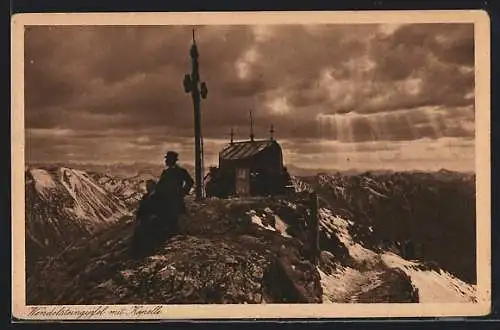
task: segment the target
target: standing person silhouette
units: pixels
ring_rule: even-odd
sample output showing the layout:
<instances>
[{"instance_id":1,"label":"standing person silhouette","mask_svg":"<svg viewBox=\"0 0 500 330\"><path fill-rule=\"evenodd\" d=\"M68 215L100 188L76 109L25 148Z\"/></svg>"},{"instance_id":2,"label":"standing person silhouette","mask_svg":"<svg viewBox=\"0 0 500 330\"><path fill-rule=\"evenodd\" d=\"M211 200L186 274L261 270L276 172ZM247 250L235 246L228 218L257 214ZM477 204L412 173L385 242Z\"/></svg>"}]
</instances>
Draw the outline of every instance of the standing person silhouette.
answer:
<instances>
[{"instance_id":1,"label":"standing person silhouette","mask_svg":"<svg viewBox=\"0 0 500 330\"><path fill-rule=\"evenodd\" d=\"M178 158L178 153L173 151L168 151L165 157L165 164L167 168L163 171L155 188L155 192L154 196L157 213L161 219L162 230L169 236L178 232L178 219L181 214L186 212L184 201L184 197L189 193L194 183L194 181L186 169L182 168L177 164Z\"/></svg>"}]
</instances>

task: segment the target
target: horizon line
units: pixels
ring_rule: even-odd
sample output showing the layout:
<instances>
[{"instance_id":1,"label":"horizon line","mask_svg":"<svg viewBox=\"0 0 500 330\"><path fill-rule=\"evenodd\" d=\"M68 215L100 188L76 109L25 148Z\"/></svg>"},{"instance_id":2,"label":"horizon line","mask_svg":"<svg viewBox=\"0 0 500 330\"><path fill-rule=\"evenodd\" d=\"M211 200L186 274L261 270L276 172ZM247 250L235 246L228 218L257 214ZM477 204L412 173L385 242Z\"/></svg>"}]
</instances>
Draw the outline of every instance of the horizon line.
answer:
<instances>
[{"instance_id":1,"label":"horizon line","mask_svg":"<svg viewBox=\"0 0 500 330\"><path fill-rule=\"evenodd\" d=\"M467 174L476 174L476 169L466 170L451 169L444 167L437 169L411 168L405 169L383 168L342 168L317 168L313 169L305 167L301 167L296 165L288 165L283 166L291 173L296 172L306 172L315 173L316 175L325 174L351 172L366 173L370 172L374 173L381 172L392 172L396 173L417 172L424 172L431 173L445 171ZM38 166L61 166L66 165L66 167L77 166L95 166L99 167L126 166L142 165L158 167L164 167L164 163L149 162L145 161L139 162L124 162L102 163L87 161L25 161L25 167ZM181 165L194 168L194 164L179 162ZM212 166L218 166L216 165L209 165L204 167L204 169L208 169Z\"/></svg>"}]
</instances>

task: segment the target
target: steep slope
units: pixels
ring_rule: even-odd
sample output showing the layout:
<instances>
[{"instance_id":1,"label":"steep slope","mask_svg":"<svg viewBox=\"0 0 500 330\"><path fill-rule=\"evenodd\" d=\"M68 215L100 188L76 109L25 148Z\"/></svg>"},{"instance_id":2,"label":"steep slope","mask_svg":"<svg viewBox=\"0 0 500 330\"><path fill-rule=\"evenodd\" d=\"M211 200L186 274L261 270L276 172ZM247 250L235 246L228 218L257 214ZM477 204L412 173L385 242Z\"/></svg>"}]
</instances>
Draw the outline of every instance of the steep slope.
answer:
<instances>
[{"instance_id":1,"label":"steep slope","mask_svg":"<svg viewBox=\"0 0 500 330\"><path fill-rule=\"evenodd\" d=\"M368 173L348 175L339 173L333 175L321 174L316 176L295 178L299 191L307 187L318 192L322 206L329 208L342 218L353 222L353 231L354 239L372 249L376 250L387 245L404 245L408 243L411 248L408 257L436 263L462 280L469 283L476 283L476 260L475 251L476 247L475 175L442 170L434 173L415 172L391 173Z\"/></svg>"},{"instance_id":2,"label":"steep slope","mask_svg":"<svg viewBox=\"0 0 500 330\"><path fill-rule=\"evenodd\" d=\"M321 229L325 231L328 237L336 236L348 250L352 262L331 262L334 254L328 253L322 253L322 262L319 267L324 294L323 301L328 302L399 302L403 301L426 302L476 302L476 287L461 280L435 265L429 265L424 262L406 260L402 257L389 251L380 250L376 252L365 247L353 238L352 234L357 230L353 222L345 220L335 215L328 209L320 209Z\"/></svg>"},{"instance_id":3,"label":"steep slope","mask_svg":"<svg viewBox=\"0 0 500 330\"><path fill-rule=\"evenodd\" d=\"M129 213L127 205L117 197L105 190L83 171L63 167L59 168L47 169L34 168L28 169L25 174L26 198L26 234L28 250L28 262L32 261L39 257L54 253L81 238L91 234L115 221Z\"/></svg>"}]
</instances>

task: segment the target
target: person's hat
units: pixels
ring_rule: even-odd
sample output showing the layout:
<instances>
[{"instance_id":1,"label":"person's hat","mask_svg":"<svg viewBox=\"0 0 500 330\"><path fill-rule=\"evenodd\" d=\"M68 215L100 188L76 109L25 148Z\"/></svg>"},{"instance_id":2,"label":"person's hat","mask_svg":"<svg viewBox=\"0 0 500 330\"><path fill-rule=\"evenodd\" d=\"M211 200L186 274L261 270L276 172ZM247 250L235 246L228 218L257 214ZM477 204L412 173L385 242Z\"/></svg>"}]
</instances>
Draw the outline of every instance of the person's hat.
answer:
<instances>
[{"instance_id":1,"label":"person's hat","mask_svg":"<svg viewBox=\"0 0 500 330\"><path fill-rule=\"evenodd\" d=\"M179 160L178 159L178 153L173 151L168 151L166 154L165 159Z\"/></svg>"}]
</instances>

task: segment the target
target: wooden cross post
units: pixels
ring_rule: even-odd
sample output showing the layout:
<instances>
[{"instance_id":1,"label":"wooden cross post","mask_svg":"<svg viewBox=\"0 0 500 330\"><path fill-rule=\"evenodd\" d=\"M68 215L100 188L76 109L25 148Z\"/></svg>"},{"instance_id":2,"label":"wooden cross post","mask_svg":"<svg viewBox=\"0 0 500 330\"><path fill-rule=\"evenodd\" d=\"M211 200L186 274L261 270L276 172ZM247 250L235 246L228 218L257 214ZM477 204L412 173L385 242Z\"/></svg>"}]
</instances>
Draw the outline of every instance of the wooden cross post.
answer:
<instances>
[{"instance_id":1,"label":"wooden cross post","mask_svg":"<svg viewBox=\"0 0 500 330\"><path fill-rule=\"evenodd\" d=\"M195 142L195 183L196 199L201 200L203 196L202 166L203 162L203 150L201 130L201 114L200 110L201 106L200 103L201 99L205 99L207 96L208 90L205 82L200 82L199 64L198 59L199 55L196 43L194 29L193 32L193 42L190 50L190 54L192 65L192 69L191 74L185 74L183 82L185 93L190 93L192 98L194 110L194 120Z\"/></svg>"}]
</instances>

